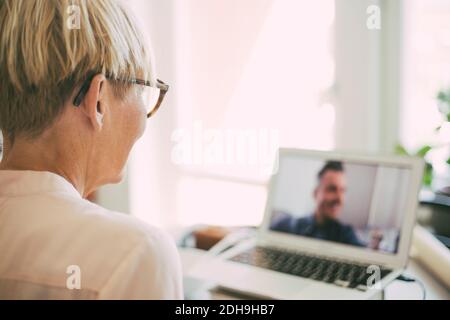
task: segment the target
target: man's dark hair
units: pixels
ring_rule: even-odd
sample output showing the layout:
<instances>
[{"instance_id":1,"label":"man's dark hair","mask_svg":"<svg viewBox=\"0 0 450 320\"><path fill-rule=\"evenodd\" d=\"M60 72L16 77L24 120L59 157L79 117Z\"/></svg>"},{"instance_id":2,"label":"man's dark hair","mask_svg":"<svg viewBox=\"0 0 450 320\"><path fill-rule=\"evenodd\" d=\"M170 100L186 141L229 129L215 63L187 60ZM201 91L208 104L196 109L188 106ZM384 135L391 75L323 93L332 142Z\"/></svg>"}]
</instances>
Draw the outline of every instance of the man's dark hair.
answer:
<instances>
[{"instance_id":1,"label":"man's dark hair","mask_svg":"<svg viewBox=\"0 0 450 320\"><path fill-rule=\"evenodd\" d=\"M326 172L327 171L335 171L342 172L344 171L344 167L341 161L328 161L322 168L319 172L318 175L318 179L320 180Z\"/></svg>"}]
</instances>

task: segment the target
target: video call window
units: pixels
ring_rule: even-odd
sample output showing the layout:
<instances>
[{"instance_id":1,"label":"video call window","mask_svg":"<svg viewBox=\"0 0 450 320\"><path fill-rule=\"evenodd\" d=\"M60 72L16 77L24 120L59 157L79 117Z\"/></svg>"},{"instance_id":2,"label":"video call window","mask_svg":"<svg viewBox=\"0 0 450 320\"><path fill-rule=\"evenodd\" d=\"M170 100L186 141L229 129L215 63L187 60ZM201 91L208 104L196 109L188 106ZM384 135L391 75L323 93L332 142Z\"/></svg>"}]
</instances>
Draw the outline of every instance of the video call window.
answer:
<instances>
[{"instance_id":1,"label":"video call window","mask_svg":"<svg viewBox=\"0 0 450 320\"><path fill-rule=\"evenodd\" d=\"M374 250L389 253L396 253L397 251L410 176L410 172L407 168L359 163L346 163L338 161L325 161L321 159L293 157L282 159L275 186L272 207L272 216L270 224L270 230L335 242Z\"/></svg>"}]
</instances>

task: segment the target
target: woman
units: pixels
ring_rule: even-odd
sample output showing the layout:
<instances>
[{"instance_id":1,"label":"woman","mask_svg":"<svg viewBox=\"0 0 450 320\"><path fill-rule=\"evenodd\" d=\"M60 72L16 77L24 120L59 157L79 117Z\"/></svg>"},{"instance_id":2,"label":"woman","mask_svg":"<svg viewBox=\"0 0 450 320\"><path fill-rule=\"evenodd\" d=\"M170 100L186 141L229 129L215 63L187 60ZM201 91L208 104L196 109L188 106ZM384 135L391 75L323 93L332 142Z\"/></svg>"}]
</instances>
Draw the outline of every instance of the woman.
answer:
<instances>
[{"instance_id":1,"label":"woman","mask_svg":"<svg viewBox=\"0 0 450 320\"><path fill-rule=\"evenodd\" d=\"M123 169L132 146L143 133L147 119L157 110L168 87L155 79L151 61L142 36L130 15L120 3L110 0L85 1L63 0L0 0L0 126L4 139L3 158L0 165L0 298L7 299L177 299L182 298L181 269L175 246L168 235L123 214L106 210L84 199L88 195L102 185L120 181Z\"/></svg>"}]
</instances>

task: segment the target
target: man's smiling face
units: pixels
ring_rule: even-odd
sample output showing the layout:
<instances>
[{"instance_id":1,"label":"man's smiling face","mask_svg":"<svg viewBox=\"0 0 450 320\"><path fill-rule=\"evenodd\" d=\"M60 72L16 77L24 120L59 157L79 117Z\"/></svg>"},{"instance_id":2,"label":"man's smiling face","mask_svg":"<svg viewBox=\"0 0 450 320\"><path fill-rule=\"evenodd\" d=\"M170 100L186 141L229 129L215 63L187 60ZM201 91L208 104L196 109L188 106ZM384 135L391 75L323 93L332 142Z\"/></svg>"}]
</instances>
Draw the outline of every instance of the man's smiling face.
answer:
<instances>
[{"instance_id":1,"label":"man's smiling face","mask_svg":"<svg viewBox=\"0 0 450 320\"><path fill-rule=\"evenodd\" d=\"M314 197L316 201L316 215L320 222L328 219L337 220L343 208L346 186L345 175L343 171L327 170L322 176L319 181L319 184L314 192Z\"/></svg>"}]
</instances>

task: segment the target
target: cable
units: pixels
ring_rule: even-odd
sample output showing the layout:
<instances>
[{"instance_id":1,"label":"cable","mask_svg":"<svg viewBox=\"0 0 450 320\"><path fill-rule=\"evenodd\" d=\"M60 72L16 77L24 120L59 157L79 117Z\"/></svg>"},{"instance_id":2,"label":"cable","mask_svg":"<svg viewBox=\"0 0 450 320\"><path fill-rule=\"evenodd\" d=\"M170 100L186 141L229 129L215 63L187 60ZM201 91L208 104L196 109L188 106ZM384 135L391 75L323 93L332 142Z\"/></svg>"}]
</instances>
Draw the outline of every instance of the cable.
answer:
<instances>
[{"instance_id":1,"label":"cable","mask_svg":"<svg viewBox=\"0 0 450 320\"><path fill-rule=\"evenodd\" d=\"M413 282L417 283L421 287L423 295L422 296L422 300L425 300L426 298L426 290L425 286L422 281L419 280L419 279L406 276L402 274L395 279L406 282Z\"/></svg>"},{"instance_id":2,"label":"cable","mask_svg":"<svg viewBox=\"0 0 450 320\"><path fill-rule=\"evenodd\" d=\"M397 280L405 282L414 282L418 284L421 288L422 292L422 300L425 300L426 298L426 290L425 286L421 280L412 277L406 276L402 274L403 275L399 275L395 280ZM384 301L385 297L385 290L387 287L382 290L382 298Z\"/></svg>"}]
</instances>

